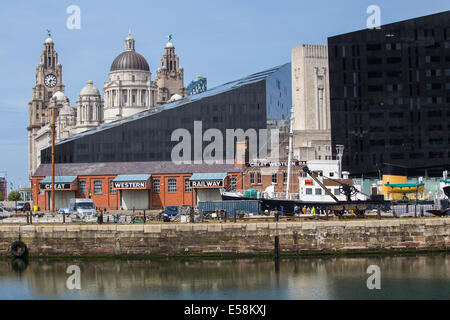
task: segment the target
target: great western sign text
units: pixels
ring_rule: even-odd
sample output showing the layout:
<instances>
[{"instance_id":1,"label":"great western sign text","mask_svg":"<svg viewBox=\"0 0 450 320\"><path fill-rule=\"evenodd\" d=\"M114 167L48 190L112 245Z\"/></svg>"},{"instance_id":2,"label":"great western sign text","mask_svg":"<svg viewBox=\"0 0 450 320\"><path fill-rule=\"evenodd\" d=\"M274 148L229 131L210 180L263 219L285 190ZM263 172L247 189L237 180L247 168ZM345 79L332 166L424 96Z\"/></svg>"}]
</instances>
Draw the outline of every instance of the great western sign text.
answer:
<instances>
[{"instance_id":1,"label":"great western sign text","mask_svg":"<svg viewBox=\"0 0 450 320\"><path fill-rule=\"evenodd\" d=\"M146 188L146 182L114 182L114 188L118 189L122 189L135 188L133 189L142 188Z\"/></svg>"},{"instance_id":2,"label":"great western sign text","mask_svg":"<svg viewBox=\"0 0 450 320\"><path fill-rule=\"evenodd\" d=\"M61 184L55 183L55 190L70 190L71 188L71 184ZM41 189L46 190L51 190L52 188L52 184L50 183L46 184L41 184Z\"/></svg>"}]
</instances>

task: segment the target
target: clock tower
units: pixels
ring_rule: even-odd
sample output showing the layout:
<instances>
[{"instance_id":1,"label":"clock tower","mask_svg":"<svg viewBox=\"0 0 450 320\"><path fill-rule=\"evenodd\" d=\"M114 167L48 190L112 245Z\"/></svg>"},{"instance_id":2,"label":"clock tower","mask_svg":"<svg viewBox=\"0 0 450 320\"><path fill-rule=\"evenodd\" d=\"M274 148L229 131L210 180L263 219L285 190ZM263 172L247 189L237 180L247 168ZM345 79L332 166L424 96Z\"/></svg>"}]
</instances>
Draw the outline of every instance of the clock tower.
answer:
<instances>
[{"instance_id":1,"label":"clock tower","mask_svg":"<svg viewBox=\"0 0 450 320\"><path fill-rule=\"evenodd\" d=\"M58 62L58 55L54 48L54 44L49 31L48 36L44 44L44 49L40 57L40 63L36 69L36 82L33 91L33 99L29 104L29 121L27 129L28 131L28 170L30 181L32 175L39 165L40 151L37 147L36 140L40 132L43 128L47 128L51 120L51 110L49 109L50 101L54 94L58 91L64 93L65 88L62 82L62 67Z\"/></svg>"}]
</instances>

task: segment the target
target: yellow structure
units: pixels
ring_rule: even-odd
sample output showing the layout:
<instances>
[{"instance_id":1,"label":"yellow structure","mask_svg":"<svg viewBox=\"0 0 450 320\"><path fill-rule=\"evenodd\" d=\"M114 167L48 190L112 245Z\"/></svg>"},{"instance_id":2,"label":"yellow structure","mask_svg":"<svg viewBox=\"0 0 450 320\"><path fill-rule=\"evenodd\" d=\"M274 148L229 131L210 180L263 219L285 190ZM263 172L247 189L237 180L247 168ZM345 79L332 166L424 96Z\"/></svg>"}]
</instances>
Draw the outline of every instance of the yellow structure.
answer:
<instances>
[{"instance_id":1,"label":"yellow structure","mask_svg":"<svg viewBox=\"0 0 450 320\"><path fill-rule=\"evenodd\" d=\"M416 199L415 194L422 194L426 186L422 183L416 184L407 184L407 177L405 176L387 175L383 175L382 193L385 197L385 199L390 200L400 200L404 199L407 194L413 194L414 199Z\"/></svg>"}]
</instances>

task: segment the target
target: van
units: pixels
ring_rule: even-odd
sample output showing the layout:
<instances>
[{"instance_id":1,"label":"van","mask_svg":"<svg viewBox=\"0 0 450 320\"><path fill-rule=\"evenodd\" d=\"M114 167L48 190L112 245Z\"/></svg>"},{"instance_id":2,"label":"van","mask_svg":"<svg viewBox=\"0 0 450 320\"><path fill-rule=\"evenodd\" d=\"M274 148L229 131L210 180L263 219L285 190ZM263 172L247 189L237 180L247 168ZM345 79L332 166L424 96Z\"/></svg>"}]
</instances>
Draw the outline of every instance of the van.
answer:
<instances>
[{"instance_id":1,"label":"van","mask_svg":"<svg viewBox=\"0 0 450 320\"><path fill-rule=\"evenodd\" d=\"M83 218L96 216L96 212L93 200L91 199L77 199L73 198L75 199L70 199L68 211L69 214L77 216L77 217L82 219Z\"/></svg>"}]
</instances>

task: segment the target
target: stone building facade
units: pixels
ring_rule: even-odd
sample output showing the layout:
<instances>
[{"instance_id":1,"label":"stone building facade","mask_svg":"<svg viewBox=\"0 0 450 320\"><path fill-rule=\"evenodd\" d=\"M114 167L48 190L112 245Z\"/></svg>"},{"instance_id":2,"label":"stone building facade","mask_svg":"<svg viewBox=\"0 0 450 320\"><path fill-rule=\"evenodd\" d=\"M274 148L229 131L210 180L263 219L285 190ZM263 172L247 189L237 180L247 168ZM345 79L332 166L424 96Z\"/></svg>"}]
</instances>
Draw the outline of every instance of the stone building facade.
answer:
<instances>
[{"instance_id":1,"label":"stone building facade","mask_svg":"<svg viewBox=\"0 0 450 320\"><path fill-rule=\"evenodd\" d=\"M328 56L328 47L321 45L306 45L304 44L297 47L292 50L292 83L294 118L294 152L295 158L303 161L316 160L330 160L332 155L331 140L330 104L329 83Z\"/></svg>"},{"instance_id":2,"label":"stone building facade","mask_svg":"<svg viewBox=\"0 0 450 320\"><path fill-rule=\"evenodd\" d=\"M161 66L157 73L156 79L157 95L156 105L161 105L171 100L177 100L186 96L186 89L184 86L184 70L179 65L179 57L175 53L175 48L172 42L169 40L165 47L163 56L161 60Z\"/></svg>"},{"instance_id":3,"label":"stone building facade","mask_svg":"<svg viewBox=\"0 0 450 320\"><path fill-rule=\"evenodd\" d=\"M56 142L69 138L73 135L94 129L106 122L112 122L155 107L162 104L185 97L187 93L183 83L184 71L179 65L179 58L175 53L175 48L171 40L166 44L164 54L161 60L161 67L158 71L156 81L152 81L149 64L143 56L136 52L135 41L130 32L125 41L125 51L118 56L112 63L108 76L108 80L104 85L104 98L91 80L81 91L75 107L71 107L69 99L64 96L65 87L62 83L62 66L58 61L58 54L55 49L54 42L50 36L45 40L44 47L39 64L36 70L36 84L33 90L33 99L29 104L28 142L29 148L28 156L29 164L28 170L30 179L33 174L41 163L41 151L51 145L51 107L55 108Z\"/></svg>"},{"instance_id":4,"label":"stone building facade","mask_svg":"<svg viewBox=\"0 0 450 320\"><path fill-rule=\"evenodd\" d=\"M40 57L40 63L36 69L36 83L33 89L33 99L29 104L29 120L27 129L28 133L28 170L30 180L32 174L40 164L40 150L37 141L42 135L42 128L47 128L51 120L50 118L51 114L49 106L52 97L58 91L64 93L65 89L62 80L62 67L58 60L58 54L55 49L54 42L50 36L44 41L44 49ZM49 144L47 140L45 147ZM39 139L46 141L46 138Z\"/></svg>"}]
</instances>

